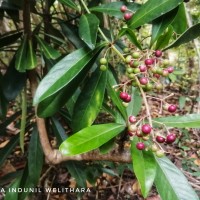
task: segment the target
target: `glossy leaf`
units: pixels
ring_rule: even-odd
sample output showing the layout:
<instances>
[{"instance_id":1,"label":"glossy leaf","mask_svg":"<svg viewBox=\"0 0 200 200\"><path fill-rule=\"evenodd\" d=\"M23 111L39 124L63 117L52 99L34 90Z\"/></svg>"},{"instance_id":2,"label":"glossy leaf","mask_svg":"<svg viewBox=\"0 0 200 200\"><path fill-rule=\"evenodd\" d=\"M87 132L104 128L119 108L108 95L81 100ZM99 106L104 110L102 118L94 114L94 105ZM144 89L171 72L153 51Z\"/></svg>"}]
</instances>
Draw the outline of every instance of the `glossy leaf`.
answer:
<instances>
[{"instance_id":1,"label":"glossy leaf","mask_svg":"<svg viewBox=\"0 0 200 200\"><path fill-rule=\"evenodd\" d=\"M36 37L42 51L46 57L46 58L51 59L55 59L59 57L60 55L60 53L49 45L48 43L39 37L38 36L34 36Z\"/></svg>"},{"instance_id":2,"label":"glossy leaf","mask_svg":"<svg viewBox=\"0 0 200 200\"><path fill-rule=\"evenodd\" d=\"M114 77L111 71L108 71L108 79L106 88L109 96L110 96L111 99L114 104L114 106L115 104L117 108L125 120L127 119L127 115L126 110L122 103L122 101L119 97L119 92L116 92L114 88L112 87L117 84L116 83L116 82Z\"/></svg>"},{"instance_id":3,"label":"glossy leaf","mask_svg":"<svg viewBox=\"0 0 200 200\"><path fill-rule=\"evenodd\" d=\"M59 122L57 118L53 117L52 116L51 120L53 131L56 136L57 139L59 144L61 144L67 137L67 136L63 127L60 122Z\"/></svg>"},{"instance_id":4,"label":"glossy leaf","mask_svg":"<svg viewBox=\"0 0 200 200\"><path fill-rule=\"evenodd\" d=\"M182 44L187 43L191 41L200 36L200 23L198 23L188 29L174 41L174 42L164 49L165 50L179 46Z\"/></svg>"},{"instance_id":5,"label":"glossy leaf","mask_svg":"<svg viewBox=\"0 0 200 200\"><path fill-rule=\"evenodd\" d=\"M115 141L116 140L112 139L110 140L101 146L99 148L100 153L102 154L106 154L112 149L115 147Z\"/></svg>"},{"instance_id":6,"label":"glossy leaf","mask_svg":"<svg viewBox=\"0 0 200 200\"><path fill-rule=\"evenodd\" d=\"M101 108L103 102L105 90L107 74L106 71L100 71L98 67L97 69L91 76L91 77L86 84L83 89L77 100L75 105L72 120L72 127L74 132L76 132L86 127L91 126L94 121L96 118Z\"/></svg>"},{"instance_id":7,"label":"glossy leaf","mask_svg":"<svg viewBox=\"0 0 200 200\"><path fill-rule=\"evenodd\" d=\"M140 5L136 3L132 2L133 3L117 2L113 2L109 3L103 4L102 5L90 8L90 12L91 11L101 12L107 14L111 16L114 16L121 19L123 18L123 14L120 10L120 9L122 5L126 5L128 9L133 11L134 13L140 6Z\"/></svg>"},{"instance_id":8,"label":"glossy leaf","mask_svg":"<svg viewBox=\"0 0 200 200\"><path fill-rule=\"evenodd\" d=\"M10 199L14 200L18 200L18 192L11 192L13 187L13 189L19 188L20 183L21 179L21 177L19 177L10 184L12 185L9 185L9 188L7 192L6 190L6 194L4 200L12 200Z\"/></svg>"},{"instance_id":9,"label":"glossy leaf","mask_svg":"<svg viewBox=\"0 0 200 200\"><path fill-rule=\"evenodd\" d=\"M163 200L167 200L171 199L176 200L190 200L188 199L195 200L199 200L198 196L197 195L189 184L187 180L183 174L167 157L159 158L156 157L157 166L157 172L155 181L156 187L162 199Z\"/></svg>"},{"instance_id":10,"label":"glossy leaf","mask_svg":"<svg viewBox=\"0 0 200 200\"><path fill-rule=\"evenodd\" d=\"M129 23L129 27L132 29L136 28L149 22L150 22L155 19L168 12L178 6L182 1L183 0L175 0L177 1L171 0L159 0L161 1L153 0L149 0L139 8L132 18Z\"/></svg>"},{"instance_id":11,"label":"glossy leaf","mask_svg":"<svg viewBox=\"0 0 200 200\"><path fill-rule=\"evenodd\" d=\"M77 11L78 8L74 1L70 0L57 0L61 3L62 3L67 6L73 9L76 9Z\"/></svg>"},{"instance_id":12,"label":"glossy leaf","mask_svg":"<svg viewBox=\"0 0 200 200\"><path fill-rule=\"evenodd\" d=\"M66 22L60 22L60 25L63 33L72 44L77 48L81 48L85 46L85 44L80 38L78 32L78 28L76 26Z\"/></svg>"},{"instance_id":13,"label":"glossy leaf","mask_svg":"<svg viewBox=\"0 0 200 200\"><path fill-rule=\"evenodd\" d=\"M157 41L155 49L162 49L166 47L168 45L173 34L173 29L171 25L170 25L164 34L159 37Z\"/></svg>"},{"instance_id":14,"label":"glossy leaf","mask_svg":"<svg viewBox=\"0 0 200 200\"><path fill-rule=\"evenodd\" d=\"M29 177L31 181L34 185L38 185L37 184L39 180L43 164L43 151L41 147L39 136L36 126L33 129L33 130L30 141L28 155L28 163Z\"/></svg>"},{"instance_id":15,"label":"glossy leaf","mask_svg":"<svg viewBox=\"0 0 200 200\"><path fill-rule=\"evenodd\" d=\"M17 70L15 68L15 56L11 61L4 76L3 77L2 83L3 85L2 90L5 97L8 101L14 100L19 94L24 86L26 82L26 73L21 73Z\"/></svg>"},{"instance_id":16,"label":"glossy leaf","mask_svg":"<svg viewBox=\"0 0 200 200\"><path fill-rule=\"evenodd\" d=\"M133 165L134 172L139 182L141 188L142 194L145 198L149 195L148 194L152 187L156 174L156 164L154 156L152 152L148 151L142 151L137 149L136 146L137 142L139 141L138 138L134 137L131 144L131 154Z\"/></svg>"},{"instance_id":17,"label":"glossy leaf","mask_svg":"<svg viewBox=\"0 0 200 200\"><path fill-rule=\"evenodd\" d=\"M169 127L186 128L200 128L200 115L198 114L186 114L188 115L180 116L174 116L159 118L155 118L154 121L162 122L164 124Z\"/></svg>"},{"instance_id":18,"label":"glossy leaf","mask_svg":"<svg viewBox=\"0 0 200 200\"><path fill-rule=\"evenodd\" d=\"M135 35L134 31L129 28L127 28L126 33L126 35L130 41L134 44L135 44L135 46L139 48L141 51L142 49L142 47L140 43L137 39L136 35Z\"/></svg>"},{"instance_id":19,"label":"glossy leaf","mask_svg":"<svg viewBox=\"0 0 200 200\"><path fill-rule=\"evenodd\" d=\"M26 70L26 66L27 62L26 64L27 48L27 37L25 34L24 36L21 43L20 47L18 49L16 54L15 67L19 72L25 72Z\"/></svg>"},{"instance_id":20,"label":"glossy leaf","mask_svg":"<svg viewBox=\"0 0 200 200\"><path fill-rule=\"evenodd\" d=\"M0 48L5 47L3 46L7 46L14 43L14 41L15 43L17 39L19 39L22 34L22 32L10 32L7 34L1 35L0 38Z\"/></svg>"},{"instance_id":21,"label":"glossy leaf","mask_svg":"<svg viewBox=\"0 0 200 200\"><path fill-rule=\"evenodd\" d=\"M45 117L53 115L56 112L63 106L75 91L79 85L86 75L96 57L105 44L101 44L94 50L88 50L88 48L83 48L75 51L65 57L56 64L49 72L41 82L38 87L34 98L34 104L39 104L37 108L37 112L39 116Z\"/></svg>"},{"instance_id":22,"label":"glossy leaf","mask_svg":"<svg viewBox=\"0 0 200 200\"><path fill-rule=\"evenodd\" d=\"M79 24L79 35L82 40L86 43L89 48L94 49L96 44L97 35L99 24L99 19L93 14L86 14L81 16Z\"/></svg>"},{"instance_id":23,"label":"glossy leaf","mask_svg":"<svg viewBox=\"0 0 200 200\"><path fill-rule=\"evenodd\" d=\"M172 25L174 30L177 34L182 34L185 30L186 32L187 26L187 21L185 8L184 3L181 3L179 6L178 12L173 21L171 25Z\"/></svg>"},{"instance_id":24,"label":"glossy leaf","mask_svg":"<svg viewBox=\"0 0 200 200\"><path fill-rule=\"evenodd\" d=\"M178 7L169 12L156 19L152 22L152 29L151 46L153 45L153 44L165 30L172 22L174 19L178 11Z\"/></svg>"},{"instance_id":25,"label":"glossy leaf","mask_svg":"<svg viewBox=\"0 0 200 200\"><path fill-rule=\"evenodd\" d=\"M137 116L139 113L142 107L142 97L141 97L139 89L138 89L134 87L132 87L132 100L129 104L126 110L127 110L127 112L128 116L132 115Z\"/></svg>"},{"instance_id":26,"label":"glossy leaf","mask_svg":"<svg viewBox=\"0 0 200 200\"><path fill-rule=\"evenodd\" d=\"M71 136L60 145L59 150L65 155L74 155L84 153L95 149L99 147L117 135L125 129L124 125L113 123L108 124L94 125L93 126L85 128Z\"/></svg>"},{"instance_id":27,"label":"glossy leaf","mask_svg":"<svg viewBox=\"0 0 200 200\"><path fill-rule=\"evenodd\" d=\"M27 55L27 65L26 69L29 70L31 70L35 68L37 64L37 59L36 54L34 50L32 45L32 41L30 40L28 40L28 44Z\"/></svg>"}]
</instances>

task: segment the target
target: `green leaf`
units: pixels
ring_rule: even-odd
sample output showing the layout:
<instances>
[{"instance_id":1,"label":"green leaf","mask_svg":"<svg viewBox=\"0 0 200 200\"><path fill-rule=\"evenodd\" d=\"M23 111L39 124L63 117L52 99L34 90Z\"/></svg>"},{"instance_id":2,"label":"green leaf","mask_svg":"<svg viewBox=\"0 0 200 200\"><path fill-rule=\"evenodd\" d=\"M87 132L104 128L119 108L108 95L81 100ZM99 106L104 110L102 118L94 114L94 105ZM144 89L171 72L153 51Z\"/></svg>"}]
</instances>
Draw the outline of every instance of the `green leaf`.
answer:
<instances>
[{"instance_id":1,"label":"green leaf","mask_svg":"<svg viewBox=\"0 0 200 200\"><path fill-rule=\"evenodd\" d=\"M149 195L148 194L152 187L156 174L156 164L154 156L152 152L148 151L142 151L137 149L136 146L136 145L139 140L135 136L131 144L131 154L133 165L134 172L139 182L141 188L142 194L145 198Z\"/></svg>"},{"instance_id":2,"label":"green leaf","mask_svg":"<svg viewBox=\"0 0 200 200\"><path fill-rule=\"evenodd\" d=\"M108 71L108 79L106 88L109 96L110 96L112 101L116 106L118 109L120 113L126 121L127 117L127 115L126 110L122 103L121 99L119 97L119 92L116 92L114 88L113 89L114 84L115 86L117 82L116 82L114 77L111 71Z\"/></svg>"},{"instance_id":3,"label":"green leaf","mask_svg":"<svg viewBox=\"0 0 200 200\"><path fill-rule=\"evenodd\" d=\"M51 59L56 59L61 55L58 51L53 48L45 41L39 37L38 36L34 36L36 37L42 51L46 57L46 58Z\"/></svg>"},{"instance_id":4,"label":"green leaf","mask_svg":"<svg viewBox=\"0 0 200 200\"><path fill-rule=\"evenodd\" d=\"M34 99L34 104L39 104L37 112L39 116L47 117L52 115L60 109L67 101L75 91L79 85L86 75L91 66L99 52L104 47L105 43L100 45L94 50L89 50L86 48L79 49L73 52L65 57L56 64L49 72L41 82L38 87Z\"/></svg>"},{"instance_id":5,"label":"green leaf","mask_svg":"<svg viewBox=\"0 0 200 200\"><path fill-rule=\"evenodd\" d=\"M19 135L15 135L17 136L13 136L9 142L4 148L0 149L0 156L1 154L0 161L0 166L1 166L9 155L19 142Z\"/></svg>"},{"instance_id":6,"label":"green leaf","mask_svg":"<svg viewBox=\"0 0 200 200\"><path fill-rule=\"evenodd\" d=\"M179 46L182 44L187 43L191 41L200 36L200 23L198 23L188 29L182 34L171 44L164 49L165 50Z\"/></svg>"},{"instance_id":7,"label":"green leaf","mask_svg":"<svg viewBox=\"0 0 200 200\"><path fill-rule=\"evenodd\" d=\"M132 115L137 116L139 113L142 107L142 98L140 94L140 92L138 88L132 87L132 100L129 104L126 110L127 110L127 112L128 116Z\"/></svg>"},{"instance_id":8,"label":"green leaf","mask_svg":"<svg viewBox=\"0 0 200 200\"><path fill-rule=\"evenodd\" d=\"M11 101L15 99L19 94L24 86L26 82L26 73L20 73L17 69L16 71L15 65L15 61L16 57L14 56L9 65L9 66L6 71L5 75L3 76L2 85L3 85L2 90L5 97L8 101Z\"/></svg>"},{"instance_id":9,"label":"green leaf","mask_svg":"<svg viewBox=\"0 0 200 200\"><path fill-rule=\"evenodd\" d=\"M180 96L179 99L179 108L182 110L184 107L186 103L186 97L184 96Z\"/></svg>"},{"instance_id":10,"label":"green leaf","mask_svg":"<svg viewBox=\"0 0 200 200\"><path fill-rule=\"evenodd\" d=\"M173 34L173 28L170 26L169 26L166 32L158 38L155 49L161 49L167 46L168 45L171 38Z\"/></svg>"},{"instance_id":11,"label":"green leaf","mask_svg":"<svg viewBox=\"0 0 200 200\"><path fill-rule=\"evenodd\" d=\"M112 2L110 3L102 4L102 5L95 7L90 8L90 12L91 11L101 12L107 14L111 16L114 16L121 19L123 18L123 14L120 10L120 9L122 5L126 5L128 9L133 11L134 13L140 6L141 5L133 2L132 3L118 2Z\"/></svg>"},{"instance_id":12,"label":"green leaf","mask_svg":"<svg viewBox=\"0 0 200 200\"><path fill-rule=\"evenodd\" d=\"M161 122L167 126L169 127L186 128L200 128L200 114L186 114L188 115L180 116L175 116L159 118L155 118L154 121Z\"/></svg>"},{"instance_id":13,"label":"green leaf","mask_svg":"<svg viewBox=\"0 0 200 200\"><path fill-rule=\"evenodd\" d=\"M78 34L78 28L74 25L71 24L67 22L61 22L59 23L61 27L63 33L72 44L78 49L79 48L83 48L81 47L85 46L85 44L80 38Z\"/></svg>"},{"instance_id":14,"label":"green leaf","mask_svg":"<svg viewBox=\"0 0 200 200\"><path fill-rule=\"evenodd\" d=\"M172 26L174 30L177 34L182 34L185 30L186 32L187 26L187 21L185 8L184 3L182 3L179 5L179 9L177 15L176 15L174 20L171 25L172 25Z\"/></svg>"},{"instance_id":15,"label":"green leaf","mask_svg":"<svg viewBox=\"0 0 200 200\"><path fill-rule=\"evenodd\" d=\"M5 199L3 200L12 200L10 199L14 200L18 200L18 192L11 192L13 187L13 189L19 188L20 183L21 179L21 177L18 177L17 179L13 181L9 187L10 188L10 192L9 190L7 191L6 192Z\"/></svg>"},{"instance_id":16,"label":"green leaf","mask_svg":"<svg viewBox=\"0 0 200 200\"><path fill-rule=\"evenodd\" d=\"M124 125L113 123L108 124L94 125L93 126L85 128L71 136L60 145L59 150L65 155L74 155L84 153L95 149L99 147L117 135L125 129Z\"/></svg>"},{"instance_id":17,"label":"green leaf","mask_svg":"<svg viewBox=\"0 0 200 200\"><path fill-rule=\"evenodd\" d=\"M114 148L115 144L115 140L113 139L110 140L101 146L99 148L101 154L107 154L110 150Z\"/></svg>"},{"instance_id":18,"label":"green leaf","mask_svg":"<svg viewBox=\"0 0 200 200\"><path fill-rule=\"evenodd\" d=\"M178 7L169 12L156 19L152 22L152 33L151 41L150 43L152 47L153 44L165 30L172 22L173 21L175 17L177 12L178 12Z\"/></svg>"},{"instance_id":19,"label":"green leaf","mask_svg":"<svg viewBox=\"0 0 200 200\"><path fill-rule=\"evenodd\" d=\"M73 9L78 10L78 6L73 2L75 1L69 0L58 0L59 2Z\"/></svg>"},{"instance_id":20,"label":"green leaf","mask_svg":"<svg viewBox=\"0 0 200 200\"><path fill-rule=\"evenodd\" d=\"M51 119L52 127L57 139L59 144L61 144L67 137L67 136L63 127L56 117L52 117Z\"/></svg>"},{"instance_id":21,"label":"green leaf","mask_svg":"<svg viewBox=\"0 0 200 200\"><path fill-rule=\"evenodd\" d=\"M159 0L161 1L153 0L149 0L138 9L132 18L129 23L129 27L132 29L136 28L149 22L157 18L173 9L179 5L182 1L183 0L175 0L177 1L171 0Z\"/></svg>"},{"instance_id":22,"label":"green leaf","mask_svg":"<svg viewBox=\"0 0 200 200\"><path fill-rule=\"evenodd\" d=\"M38 183L42 169L43 163L43 153L40 142L38 131L36 127L36 125L33 129L33 130L30 141L28 155L28 163L29 177L31 182L35 185Z\"/></svg>"},{"instance_id":23,"label":"green leaf","mask_svg":"<svg viewBox=\"0 0 200 200\"><path fill-rule=\"evenodd\" d=\"M138 41L136 36L135 35L134 31L129 28L127 28L126 33L126 35L130 41L134 44L135 44L135 46L139 48L141 51L142 49L142 47L139 41Z\"/></svg>"},{"instance_id":24,"label":"green leaf","mask_svg":"<svg viewBox=\"0 0 200 200\"><path fill-rule=\"evenodd\" d=\"M91 75L91 77L88 81L84 87L75 104L74 109L72 120L72 127L74 132L76 132L86 127L91 126L94 121L96 118L101 108L103 102L106 84L107 75L106 71L100 71L98 67L95 72Z\"/></svg>"},{"instance_id":25,"label":"green leaf","mask_svg":"<svg viewBox=\"0 0 200 200\"><path fill-rule=\"evenodd\" d=\"M67 161L66 165L65 165L67 168L71 176L75 178L76 181L78 186L84 188L88 187L86 185L86 175L84 171L82 170L86 168L86 167L82 162L74 161Z\"/></svg>"},{"instance_id":26,"label":"green leaf","mask_svg":"<svg viewBox=\"0 0 200 200\"><path fill-rule=\"evenodd\" d=\"M14 31L13 33L11 30L11 32L4 34L0 36L0 48L5 47L3 46L7 46L16 42L17 38L18 40L22 34L22 32L18 32Z\"/></svg>"},{"instance_id":27,"label":"green leaf","mask_svg":"<svg viewBox=\"0 0 200 200\"><path fill-rule=\"evenodd\" d=\"M27 62L26 64L27 47L27 37L25 34L24 36L21 43L20 47L18 49L16 54L15 67L19 72L25 72L26 70L26 66Z\"/></svg>"},{"instance_id":28,"label":"green leaf","mask_svg":"<svg viewBox=\"0 0 200 200\"><path fill-rule=\"evenodd\" d=\"M162 157L164 158L156 158L157 166L157 172L155 181L156 187L162 199L163 200L199 200L198 196L197 195L189 184L187 180L183 174L167 157Z\"/></svg>"},{"instance_id":29,"label":"green leaf","mask_svg":"<svg viewBox=\"0 0 200 200\"><path fill-rule=\"evenodd\" d=\"M91 14L86 14L81 16L79 24L79 35L82 40L87 44L89 48L94 49L96 44L97 35L99 24L99 19L95 16L97 15Z\"/></svg>"},{"instance_id":30,"label":"green leaf","mask_svg":"<svg viewBox=\"0 0 200 200\"><path fill-rule=\"evenodd\" d=\"M28 42L27 57L27 65L26 69L29 70L31 70L35 68L37 64L37 59L36 54L34 50L32 45L32 41L30 39Z\"/></svg>"}]
</instances>

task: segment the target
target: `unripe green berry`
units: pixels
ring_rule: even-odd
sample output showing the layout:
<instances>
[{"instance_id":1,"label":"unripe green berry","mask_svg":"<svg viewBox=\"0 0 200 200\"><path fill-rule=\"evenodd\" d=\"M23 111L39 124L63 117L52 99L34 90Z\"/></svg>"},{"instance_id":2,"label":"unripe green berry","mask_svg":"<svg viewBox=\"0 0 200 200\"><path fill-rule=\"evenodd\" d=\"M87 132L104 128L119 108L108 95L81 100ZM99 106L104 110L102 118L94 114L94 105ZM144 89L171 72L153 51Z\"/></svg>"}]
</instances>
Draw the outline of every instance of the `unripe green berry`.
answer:
<instances>
[{"instance_id":1,"label":"unripe green berry","mask_svg":"<svg viewBox=\"0 0 200 200\"><path fill-rule=\"evenodd\" d=\"M134 68L134 72L135 74L140 73L140 69L138 68Z\"/></svg>"},{"instance_id":2,"label":"unripe green berry","mask_svg":"<svg viewBox=\"0 0 200 200\"><path fill-rule=\"evenodd\" d=\"M127 76L131 79L133 79L135 76L135 74L133 73L131 73Z\"/></svg>"},{"instance_id":3,"label":"unripe green berry","mask_svg":"<svg viewBox=\"0 0 200 200\"><path fill-rule=\"evenodd\" d=\"M100 65L100 70L102 71L106 71L107 70L107 66L105 65Z\"/></svg>"},{"instance_id":4,"label":"unripe green berry","mask_svg":"<svg viewBox=\"0 0 200 200\"><path fill-rule=\"evenodd\" d=\"M156 144L152 144L151 147L152 152L157 152L159 150Z\"/></svg>"},{"instance_id":5,"label":"unripe green berry","mask_svg":"<svg viewBox=\"0 0 200 200\"><path fill-rule=\"evenodd\" d=\"M138 59L140 57L140 53L138 52L134 52L133 51L132 56L134 59Z\"/></svg>"},{"instance_id":6,"label":"unripe green berry","mask_svg":"<svg viewBox=\"0 0 200 200\"><path fill-rule=\"evenodd\" d=\"M160 158L163 157L165 156L163 155L165 155L163 150L159 150L155 152L156 156Z\"/></svg>"},{"instance_id":7,"label":"unripe green berry","mask_svg":"<svg viewBox=\"0 0 200 200\"><path fill-rule=\"evenodd\" d=\"M129 66L126 70L128 74L129 72L129 74L134 72L134 69L130 67Z\"/></svg>"},{"instance_id":8,"label":"unripe green berry","mask_svg":"<svg viewBox=\"0 0 200 200\"><path fill-rule=\"evenodd\" d=\"M129 48L125 47L123 50L124 53L129 53L130 49L129 51Z\"/></svg>"},{"instance_id":9,"label":"unripe green berry","mask_svg":"<svg viewBox=\"0 0 200 200\"><path fill-rule=\"evenodd\" d=\"M122 104L124 107L128 107L129 103L125 102L122 102Z\"/></svg>"},{"instance_id":10,"label":"unripe green berry","mask_svg":"<svg viewBox=\"0 0 200 200\"><path fill-rule=\"evenodd\" d=\"M105 58L101 58L99 62L100 62L101 65L103 65L107 64L107 59Z\"/></svg>"},{"instance_id":11,"label":"unripe green berry","mask_svg":"<svg viewBox=\"0 0 200 200\"><path fill-rule=\"evenodd\" d=\"M128 55L125 59L125 61L126 63L130 63L132 58L131 55Z\"/></svg>"}]
</instances>

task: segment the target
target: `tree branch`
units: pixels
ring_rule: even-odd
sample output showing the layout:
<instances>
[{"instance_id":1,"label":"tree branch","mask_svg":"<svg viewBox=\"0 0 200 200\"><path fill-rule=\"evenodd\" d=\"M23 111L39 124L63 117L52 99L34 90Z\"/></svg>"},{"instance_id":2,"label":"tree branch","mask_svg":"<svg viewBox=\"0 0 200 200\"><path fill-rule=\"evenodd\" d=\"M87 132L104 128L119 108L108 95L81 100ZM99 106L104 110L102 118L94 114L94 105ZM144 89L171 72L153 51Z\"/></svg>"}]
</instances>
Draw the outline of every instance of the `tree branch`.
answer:
<instances>
[{"instance_id":1,"label":"tree branch","mask_svg":"<svg viewBox=\"0 0 200 200\"><path fill-rule=\"evenodd\" d=\"M70 160L83 161L83 160L88 161L98 161L103 160L115 162L125 163L129 163L131 162L131 158L130 153L125 151L121 153L121 152L114 150L107 154L100 154L98 150L93 151L79 155L71 156L66 156L61 153L58 149L53 149L51 145L50 144L46 127L45 123L45 119L37 117L36 115L36 121L38 129L40 141L45 157L47 162L51 164L58 164L62 162ZM37 71L33 70L29 72L29 78L32 96L34 97L38 84L37 79L36 72Z\"/></svg>"}]
</instances>

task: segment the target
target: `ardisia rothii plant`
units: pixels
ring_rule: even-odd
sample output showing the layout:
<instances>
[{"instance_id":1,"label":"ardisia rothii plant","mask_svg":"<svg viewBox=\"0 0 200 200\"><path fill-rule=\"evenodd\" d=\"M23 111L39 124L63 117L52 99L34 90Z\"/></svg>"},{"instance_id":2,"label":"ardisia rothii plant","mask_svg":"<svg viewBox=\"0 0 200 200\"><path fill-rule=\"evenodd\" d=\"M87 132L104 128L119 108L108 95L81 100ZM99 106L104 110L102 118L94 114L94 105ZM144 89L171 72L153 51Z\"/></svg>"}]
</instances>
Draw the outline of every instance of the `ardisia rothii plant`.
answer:
<instances>
[{"instance_id":1,"label":"ardisia rothii plant","mask_svg":"<svg viewBox=\"0 0 200 200\"><path fill-rule=\"evenodd\" d=\"M0 74L0 104L2 120L5 116L9 102L14 100L21 91L21 111L6 119L1 125L0 135L3 135L7 125L12 121L20 117L21 121L17 124L20 130L0 152L5 156L0 161L1 165L19 142L23 152L27 152L24 146L25 133L32 131L28 152L28 158L26 166L21 174L16 175L16 179L10 187L37 186L43 164L43 152L47 161L52 164L58 164L65 161L107 161L122 163L132 163L134 173L138 180L142 195L146 199L154 183L162 200L199 200L198 196L192 188L183 174L168 158L167 146L175 142L179 136L177 128L200 128L200 115L195 113L181 116L176 113L178 109L177 103L171 103L171 99L175 94L165 93L165 87L178 70L176 63L171 63L167 53L172 49L191 41L200 35L200 23L188 27L187 23L185 5L184 0L147 0L145 4L140 3L119 1L106 3L99 1L45 0L38 2L27 0L21 1L18 5L13 1L4 0L1 9L7 11L17 29L0 37L0 51L13 47L14 53L11 62L4 75ZM23 26L8 12L13 10L17 13L21 10L23 11ZM28 193L15 194L7 193L5 199L24 199ZM159 103L158 116L153 115L151 106L154 99ZM57 148L51 147L49 139L56 136ZM28 99L31 90L34 109ZM66 167L73 172L70 162L66 162ZM124 140L129 144L128 150L123 147ZM79 176L78 186L86 186L81 182ZM148 35L144 36L142 31L147 31ZM73 166L81 171L74 162ZM17 43L17 48L10 46Z\"/></svg>"}]
</instances>

